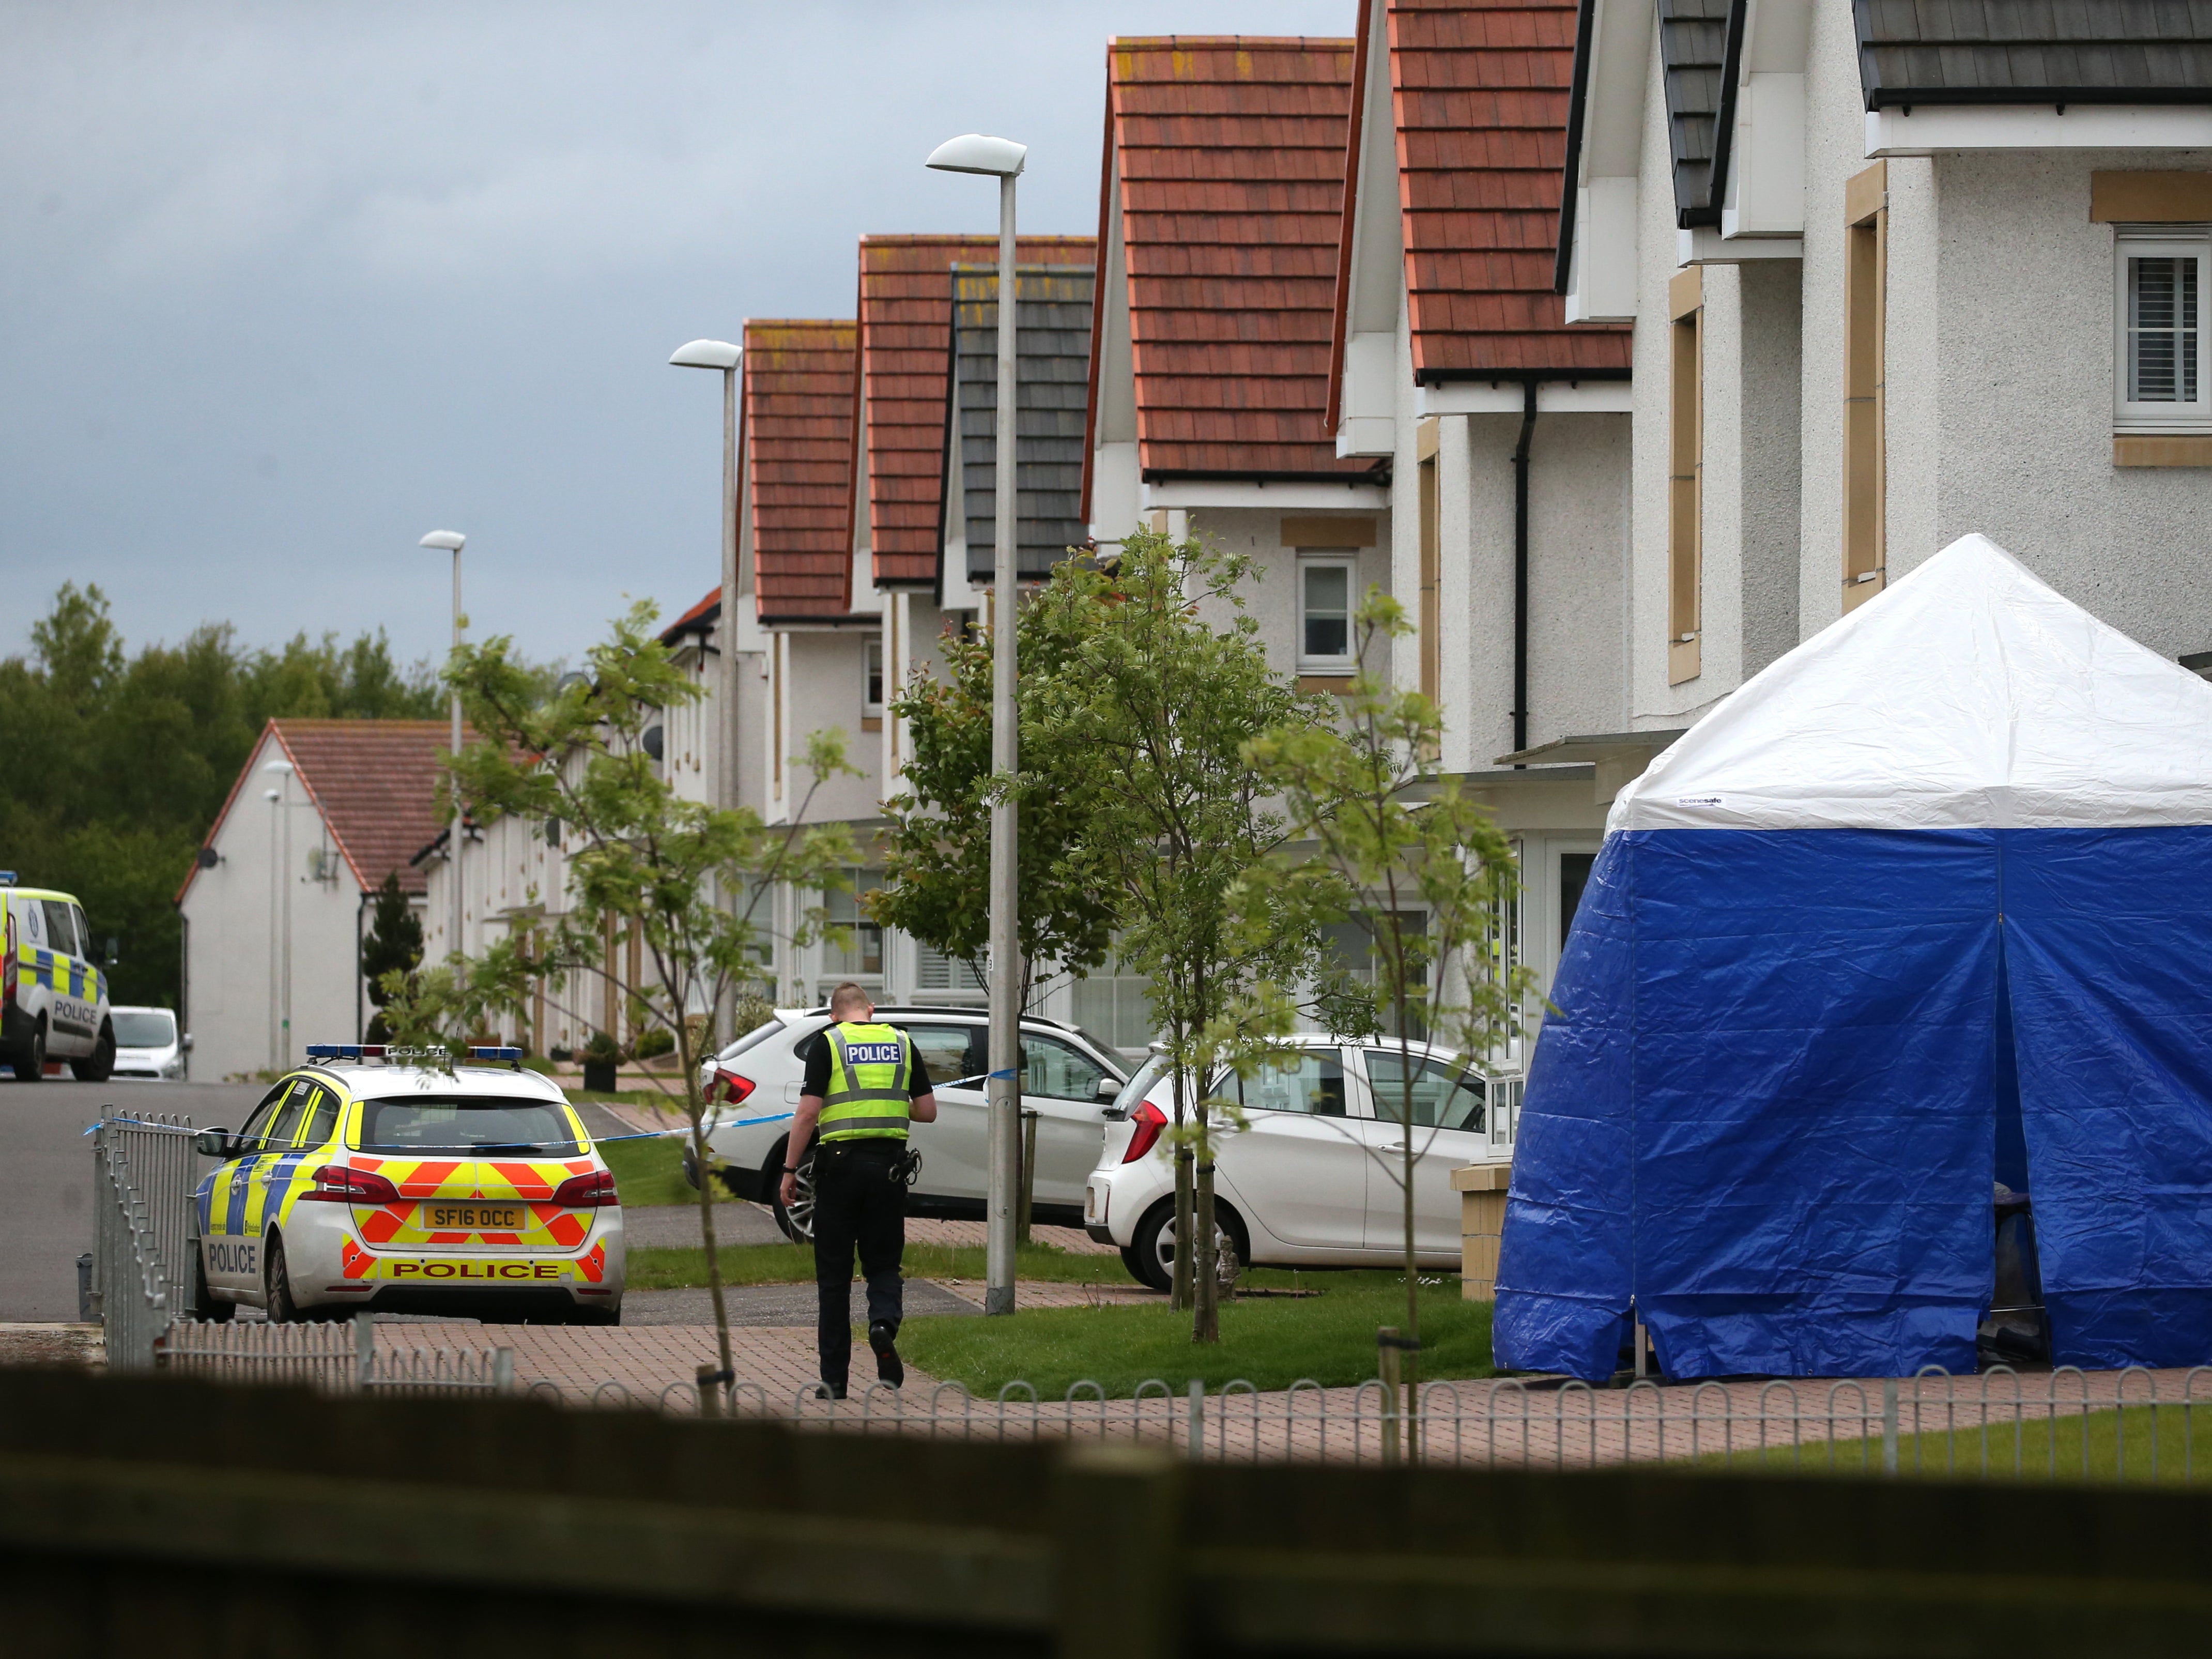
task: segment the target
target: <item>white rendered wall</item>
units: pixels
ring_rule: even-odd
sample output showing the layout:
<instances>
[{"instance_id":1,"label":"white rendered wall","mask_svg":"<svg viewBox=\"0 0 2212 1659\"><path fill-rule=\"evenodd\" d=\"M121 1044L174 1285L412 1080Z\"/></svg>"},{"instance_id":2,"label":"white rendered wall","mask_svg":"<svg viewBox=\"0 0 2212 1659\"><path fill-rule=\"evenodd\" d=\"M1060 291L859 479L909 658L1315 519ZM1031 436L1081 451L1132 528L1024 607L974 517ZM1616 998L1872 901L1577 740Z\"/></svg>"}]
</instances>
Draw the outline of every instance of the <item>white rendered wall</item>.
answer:
<instances>
[{"instance_id":1,"label":"white rendered wall","mask_svg":"<svg viewBox=\"0 0 2212 1659\"><path fill-rule=\"evenodd\" d=\"M274 809L261 797L277 781L261 769L283 753L272 737L265 736L247 765L246 781L211 843L222 862L196 872L181 907L186 927L187 1028L195 1039L190 1066L197 1081L256 1074L271 1066L270 1019L281 982L283 888L272 901L271 863L284 855L280 811L290 817L290 855L279 876L290 897L292 1025L289 1054L274 1056L279 1066L301 1059L307 1042L353 1042L356 1030L356 929L362 893L349 872L334 883L308 879L308 850L331 846L297 777L289 782L289 805Z\"/></svg>"}]
</instances>

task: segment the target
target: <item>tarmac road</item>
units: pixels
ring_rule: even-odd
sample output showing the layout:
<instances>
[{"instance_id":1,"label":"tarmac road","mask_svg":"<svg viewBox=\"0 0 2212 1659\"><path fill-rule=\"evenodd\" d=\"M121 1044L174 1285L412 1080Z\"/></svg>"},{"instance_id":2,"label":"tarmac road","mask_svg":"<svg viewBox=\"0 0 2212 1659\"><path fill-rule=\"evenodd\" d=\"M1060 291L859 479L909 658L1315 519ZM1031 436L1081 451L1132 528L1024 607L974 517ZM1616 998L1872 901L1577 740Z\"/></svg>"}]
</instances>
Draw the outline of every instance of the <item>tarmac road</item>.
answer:
<instances>
[{"instance_id":1,"label":"tarmac road","mask_svg":"<svg viewBox=\"0 0 2212 1659\"><path fill-rule=\"evenodd\" d=\"M198 1127L237 1127L263 1092L263 1086L116 1081L103 1085L78 1084L65 1073L31 1085L0 1079L0 1322L74 1321L78 1317L76 1258L92 1248L92 1152L82 1131L111 1107L119 1112L185 1115Z\"/></svg>"}]
</instances>

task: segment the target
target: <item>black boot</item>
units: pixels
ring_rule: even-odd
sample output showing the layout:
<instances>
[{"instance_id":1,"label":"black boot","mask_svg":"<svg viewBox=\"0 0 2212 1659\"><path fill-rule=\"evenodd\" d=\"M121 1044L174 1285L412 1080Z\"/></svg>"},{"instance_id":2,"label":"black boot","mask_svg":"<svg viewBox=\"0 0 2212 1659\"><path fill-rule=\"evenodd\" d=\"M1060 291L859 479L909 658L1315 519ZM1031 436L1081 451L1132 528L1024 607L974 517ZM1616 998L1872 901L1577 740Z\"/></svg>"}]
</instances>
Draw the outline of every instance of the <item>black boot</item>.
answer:
<instances>
[{"instance_id":1,"label":"black boot","mask_svg":"<svg viewBox=\"0 0 2212 1659\"><path fill-rule=\"evenodd\" d=\"M895 1348L896 1327L886 1322L877 1322L868 1328L868 1343L877 1358L878 1380L897 1389L902 1386L905 1373L902 1363Z\"/></svg>"}]
</instances>

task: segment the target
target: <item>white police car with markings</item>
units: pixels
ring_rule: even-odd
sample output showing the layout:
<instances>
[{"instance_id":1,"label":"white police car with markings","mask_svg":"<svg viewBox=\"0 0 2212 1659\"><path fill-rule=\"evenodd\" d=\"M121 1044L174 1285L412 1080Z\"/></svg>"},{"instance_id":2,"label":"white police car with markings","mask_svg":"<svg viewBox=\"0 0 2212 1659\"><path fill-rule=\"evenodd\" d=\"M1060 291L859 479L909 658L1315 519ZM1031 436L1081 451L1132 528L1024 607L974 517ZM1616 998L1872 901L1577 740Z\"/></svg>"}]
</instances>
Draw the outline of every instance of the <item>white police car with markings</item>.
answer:
<instances>
[{"instance_id":1,"label":"white police car with markings","mask_svg":"<svg viewBox=\"0 0 2212 1659\"><path fill-rule=\"evenodd\" d=\"M105 1083L114 1070L116 1050L106 977L93 957L91 938L82 908L73 896L62 891L18 886L13 872L0 872L0 1054L20 1082L40 1081L49 1060L65 1060L78 1080Z\"/></svg>"}]
</instances>

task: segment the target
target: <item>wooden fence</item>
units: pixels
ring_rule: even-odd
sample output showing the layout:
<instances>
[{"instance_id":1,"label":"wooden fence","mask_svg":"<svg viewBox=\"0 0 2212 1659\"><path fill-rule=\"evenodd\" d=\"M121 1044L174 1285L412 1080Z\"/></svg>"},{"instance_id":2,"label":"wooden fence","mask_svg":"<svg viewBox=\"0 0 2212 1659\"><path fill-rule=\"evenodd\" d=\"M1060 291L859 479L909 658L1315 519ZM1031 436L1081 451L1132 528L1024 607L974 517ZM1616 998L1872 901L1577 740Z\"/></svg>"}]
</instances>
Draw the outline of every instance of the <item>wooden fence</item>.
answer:
<instances>
[{"instance_id":1,"label":"wooden fence","mask_svg":"<svg viewBox=\"0 0 2212 1659\"><path fill-rule=\"evenodd\" d=\"M542 1656L1049 1655L1091 1659L1274 1654L1917 1655L2201 1652L2212 1623L2212 1496L2184 1490L1875 1480L1626 1468L1574 1474L1285 1464L1194 1466L1136 1445L986 1443L799 1432L775 1423L682 1420L646 1412L572 1411L523 1398L363 1398L166 1377L0 1371L0 1616L10 1656L352 1656L497 1652Z\"/></svg>"}]
</instances>

